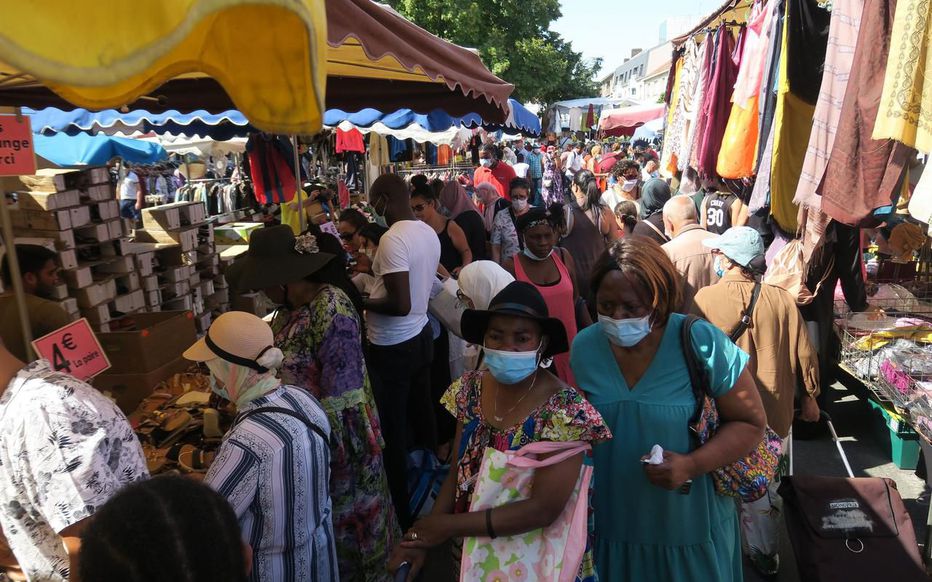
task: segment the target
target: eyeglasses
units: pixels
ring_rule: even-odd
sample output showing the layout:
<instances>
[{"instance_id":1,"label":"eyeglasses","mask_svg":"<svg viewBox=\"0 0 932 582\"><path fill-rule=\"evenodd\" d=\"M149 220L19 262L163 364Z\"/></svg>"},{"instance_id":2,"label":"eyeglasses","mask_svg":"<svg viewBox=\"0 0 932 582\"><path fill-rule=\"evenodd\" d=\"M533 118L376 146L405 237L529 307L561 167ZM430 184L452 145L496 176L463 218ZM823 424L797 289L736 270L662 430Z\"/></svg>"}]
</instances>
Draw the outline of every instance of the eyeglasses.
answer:
<instances>
[{"instance_id":1,"label":"eyeglasses","mask_svg":"<svg viewBox=\"0 0 932 582\"><path fill-rule=\"evenodd\" d=\"M423 212L427 206L426 202L421 204L411 206L413 212Z\"/></svg>"},{"instance_id":2,"label":"eyeglasses","mask_svg":"<svg viewBox=\"0 0 932 582\"><path fill-rule=\"evenodd\" d=\"M341 233L339 234L339 238L344 241L350 241L354 238L353 237L357 235L359 231L357 230L351 233Z\"/></svg>"}]
</instances>

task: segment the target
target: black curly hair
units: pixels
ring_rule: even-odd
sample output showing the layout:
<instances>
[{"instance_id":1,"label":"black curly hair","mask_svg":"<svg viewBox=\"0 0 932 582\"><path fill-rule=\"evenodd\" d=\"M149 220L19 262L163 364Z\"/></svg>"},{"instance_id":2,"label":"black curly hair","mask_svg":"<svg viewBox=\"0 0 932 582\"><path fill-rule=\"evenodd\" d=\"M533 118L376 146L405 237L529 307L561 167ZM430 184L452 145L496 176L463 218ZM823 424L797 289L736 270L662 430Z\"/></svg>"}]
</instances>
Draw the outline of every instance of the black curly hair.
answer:
<instances>
[{"instance_id":1,"label":"black curly hair","mask_svg":"<svg viewBox=\"0 0 932 582\"><path fill-rule=\"evenodd\" d=\"M191 479L174 476L162 476L130 485L115 495L95 514L82 535L79 570L81 579L94 582L243 582L247 580L245 559L239 524L233 510L225 498L209 487Z\"/></svg>"}]
</instances>

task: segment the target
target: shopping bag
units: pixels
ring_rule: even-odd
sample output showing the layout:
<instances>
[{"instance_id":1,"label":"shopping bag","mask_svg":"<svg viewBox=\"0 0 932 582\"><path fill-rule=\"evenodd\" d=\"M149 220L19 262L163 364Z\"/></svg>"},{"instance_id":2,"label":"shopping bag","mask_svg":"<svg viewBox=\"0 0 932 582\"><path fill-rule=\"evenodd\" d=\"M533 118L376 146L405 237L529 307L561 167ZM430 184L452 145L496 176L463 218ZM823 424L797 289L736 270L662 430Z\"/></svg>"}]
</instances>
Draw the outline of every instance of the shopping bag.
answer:
<instances>
[{"instance_id":1,"label":"shopping bag","mask_svg":"<svg viewBox=\"0 0 932 582\"><path fill-rule=\"evenodd\" d=\"M438 319L445 328L454 334L461 337L460 320L462 315L465 310L465 305L458 299L457 294L459 287L455 279L449 278L442 283L438 285L437 293L433 293L429 301L428 309L431 314Z\"/></svg>"},{"instance_id":2,"label":"shopping bag","mask_svg":"<svg viewBox=\"0 0 932 582\"><path fill-rule=\"evenodd\" d=\"M469 582L499 579L532 582L573 582L582 562L587 540L587 495L593 467L583 465L575 487L559 517L549 526L523 534L493 538L483 537L464 538L460 582ZM590 444L579 441L569 442L540 442L528 444L517 451L501 452L489 447L485 450L469 511L481 511L530 497L535 469L553 465L590 449ZM539 454L553 454L545 459L536 459Z\"/></svg>"}]
</instances>

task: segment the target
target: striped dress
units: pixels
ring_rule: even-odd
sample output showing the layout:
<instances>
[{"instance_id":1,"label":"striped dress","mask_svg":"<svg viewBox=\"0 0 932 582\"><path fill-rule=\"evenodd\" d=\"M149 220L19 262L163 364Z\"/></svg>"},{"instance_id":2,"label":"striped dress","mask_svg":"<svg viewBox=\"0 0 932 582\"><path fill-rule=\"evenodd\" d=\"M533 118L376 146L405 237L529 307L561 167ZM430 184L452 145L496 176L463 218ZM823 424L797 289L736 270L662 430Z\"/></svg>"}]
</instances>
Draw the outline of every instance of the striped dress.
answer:
<instances>
[{"instance_id":1,"label":"striped dress","mask_svg":"<svg viewBox=\"0 0 932 582\"><path fill-rule=\"evenodd\" d=\"M253 547L254 559L251 580L257 582L328 582L338 580L330 497L328 489L330 456L329 446L298 419L279 413L261 413L245 418L226 435L205 482L227 498L237 515L243 538ZM257 408L281 407L296 411L329 434L330 430L326 415L315 398L303 390L289 386L281 386L272 392L245 405L240 410L241 414Z\"/></svg>"}]
</instances>

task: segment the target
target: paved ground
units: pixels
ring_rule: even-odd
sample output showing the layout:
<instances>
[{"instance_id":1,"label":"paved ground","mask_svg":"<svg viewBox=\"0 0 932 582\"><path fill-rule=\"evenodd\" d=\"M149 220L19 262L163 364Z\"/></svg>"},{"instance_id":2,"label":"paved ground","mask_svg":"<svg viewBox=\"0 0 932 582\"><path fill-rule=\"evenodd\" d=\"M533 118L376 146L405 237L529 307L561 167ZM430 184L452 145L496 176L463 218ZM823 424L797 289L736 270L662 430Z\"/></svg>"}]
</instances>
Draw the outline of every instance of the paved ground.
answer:
<instances>
[{"instance_id":1,"label":"paved ground","mask_svg":"<svg viewBox=\"0 0 932 582\"><path fill-rule=\"evenodd\" d=\"M898 489L911 516L919 544L924 545L926 533L926 517L928 512L930 491L924 480L917 477L913 470L900 470L891 461L888 431L878 413L871 410L858 386L853 385L849 388L836 384L831 395L831 402L826 407L831 415L849 461L856 476L888 477L896 481ZM797 439L795 443L795 474L813 474L844 477L846 473L833 442L826 431L814 440L805 441ZM784 529L781 556L782 564L781 571L776 580L780 582L796 582L800 580L797 573L791 546ZM745 566L745 578L746 582L758 582L766 579L757 575L750 566Z\"/></svg>"}]
</instances>

